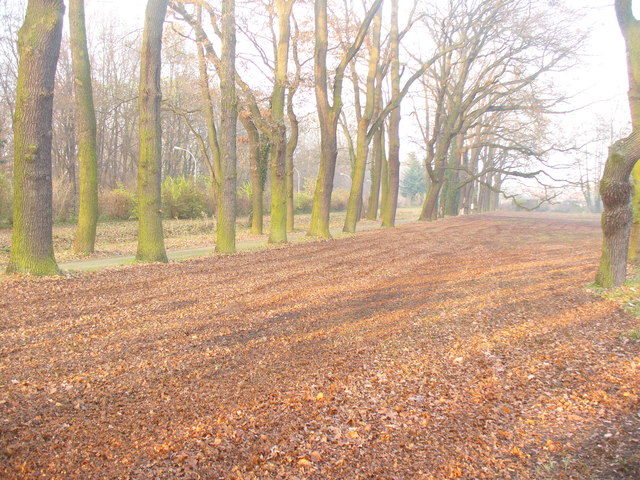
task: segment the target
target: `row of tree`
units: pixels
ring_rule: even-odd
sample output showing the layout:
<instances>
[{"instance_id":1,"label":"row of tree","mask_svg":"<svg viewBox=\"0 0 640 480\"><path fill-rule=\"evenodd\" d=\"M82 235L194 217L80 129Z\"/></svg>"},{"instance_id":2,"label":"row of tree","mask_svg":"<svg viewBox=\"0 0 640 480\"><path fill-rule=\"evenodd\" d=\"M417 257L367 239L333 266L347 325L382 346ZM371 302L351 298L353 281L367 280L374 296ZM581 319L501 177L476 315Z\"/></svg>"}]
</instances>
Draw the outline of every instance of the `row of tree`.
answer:
<instances>
[{"instance_id":1,"label":"row of tree","mask_svg":"<svg viewBox=\"0 0 640 480\"><path fill-rule=\"evenodd\" d=\"M80 254L94 251L99 183L113 185L121 175L137 170L139 241L137 258L142 261L166 261L162 230L160 178L169 173L165 159L178 141L189 141L196 170L198 158L208 167L217 201L216 251L234 253L235 241L239 138L249 160L252 203L252 231L262 234L264 189L270 188L270 243L286 242L294 223L293 194L302 118L308 126L314 123L303 110L316 110L319 145L310 235L329 237L329 211L340 147L348 153L351 182L344 231L353 233L360 217L382 218L383 226L394 226L400 185L400 147L412 137L423 150L427 189L420 219L494 209L508 179L533 179L545 187L547 153L557 148L549 134L548 117L564 99L552 89L552 73L568 68L582 39L571 26L572 14L560 5L534 0L449 0L445 2L415 1L401 9L399 0L329 3L325 0L258 0L209 2L204 0L148 0L139 56L139 82L135 92L130 80L136 61L117 52L117 44L132 47L132 41L101 41L94 50L94 67L92 71L85 25L83 0L69 1L71 68L61 69L57 84L73 85L75 103L65 127L69 134L53 136L52 114L56 66L62 42L63 0L29 0L18 42L18 65L14 110L14 226L9 271L49 274L57 272L51 241L51 150L57 141L71 182L78 178L78 226L75 248ZM401 106L410 105L410 121L420 135L401 134ZM100 99L111 98L96 112L92 84L99 77ZM181 44L181 48L162 53L163 46ZM366 205L363 196L367 181L371 184ZM47 29L37 27L44 18Z\"/></svg>"}]
</instances>

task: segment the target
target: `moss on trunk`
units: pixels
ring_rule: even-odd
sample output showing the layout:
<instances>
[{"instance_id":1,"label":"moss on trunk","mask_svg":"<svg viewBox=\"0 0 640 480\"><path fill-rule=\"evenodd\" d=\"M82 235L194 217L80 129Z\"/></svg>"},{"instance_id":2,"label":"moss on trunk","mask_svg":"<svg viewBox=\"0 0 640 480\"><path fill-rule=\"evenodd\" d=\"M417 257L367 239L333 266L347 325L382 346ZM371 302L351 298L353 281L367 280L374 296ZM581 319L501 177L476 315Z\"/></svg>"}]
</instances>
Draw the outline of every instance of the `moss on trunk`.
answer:
<instances>
[{"instance_id":1,"label":"moss on trunk","mask_svg":"<svg viewBox=\"0 0 640 480\"><path fill-rule=\"evenodd\" d=\"M52 136L52 116L55 75L61 41L64 6L62 0L29 0L24 22L18 34L18 49L19 59L14 124L14 205L11 250L7 273L29 273L39 275L51 275L60 273L54 257L52 237L52 183L51 160Z\"/></svg>"}]
</instances>

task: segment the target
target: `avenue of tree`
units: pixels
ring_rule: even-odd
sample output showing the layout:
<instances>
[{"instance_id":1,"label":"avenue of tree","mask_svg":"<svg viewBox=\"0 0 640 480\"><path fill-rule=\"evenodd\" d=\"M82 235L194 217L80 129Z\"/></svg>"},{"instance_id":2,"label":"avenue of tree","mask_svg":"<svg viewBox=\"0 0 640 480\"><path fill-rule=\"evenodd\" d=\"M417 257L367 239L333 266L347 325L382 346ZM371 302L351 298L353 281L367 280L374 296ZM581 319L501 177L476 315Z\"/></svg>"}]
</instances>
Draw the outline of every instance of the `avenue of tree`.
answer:
<instances>
[{"instance_id":1,"label":"avenue of tree","mask_svg":"<svg viewBox=\"0 0 640 480\"><path fill-rule=\"evenodd\" d=\"M93 253L98 222L98 190L136 180L139 261L167 262L163 237L162 178L190 174L197 180L199 163L205 166L215 200L216 252L235 253L239 176L246 174L251 200L251 229L258 234L263 232L266 194L270 218L269 243L284 243L295 225L294 192L300 188L302 168L314 182L309 236L328 237L332 193L341 173L340 158L347 158L349 185L344 232L355 232L360 218L380 219L383 227L394 227L399 195L423 198L421 221L496 209L501 195L510 199L504 184L513 179L536 181L545 188L547 156L556 146L547 122L565 99L552 85L553 74L571 68L583 38L572 25L572 12L561 4L530 0L364 1L290 0L147 0L142 37L119 36L116 26L103 25L93 48L85 26L85 0L68 1L69 38L63 38L64 0L28 0L15 46L15 70L10 58L3 64L1 109L12 113L12 133L3 132L2 152L13 150L13 232L8 271L45 275L58 273L52 245L52 196L54 176L72 185L77 204L76 253ZM631 174L640 193L640 169L634 168L640 155L640 24L632 12L632 0L615 0L615 10L627 48L633 133L611 145L600 187L603 206L603 248L597 283L612 287L625 281L628 257L635 261L640 243L640 194L632 196ZM423 155L408 165L414 187L401 186L401 152L411 136ZM72 109L54 101L54 91L65 90L74 98ZM11 42L2 37L0 47L12 52ZM176 149L188 153L180 157L182 168L177 168ZM415 131L407 135L402 125L415 125ZM415 176L423 170L424 189Z\"/></svg>"}]
</instances>

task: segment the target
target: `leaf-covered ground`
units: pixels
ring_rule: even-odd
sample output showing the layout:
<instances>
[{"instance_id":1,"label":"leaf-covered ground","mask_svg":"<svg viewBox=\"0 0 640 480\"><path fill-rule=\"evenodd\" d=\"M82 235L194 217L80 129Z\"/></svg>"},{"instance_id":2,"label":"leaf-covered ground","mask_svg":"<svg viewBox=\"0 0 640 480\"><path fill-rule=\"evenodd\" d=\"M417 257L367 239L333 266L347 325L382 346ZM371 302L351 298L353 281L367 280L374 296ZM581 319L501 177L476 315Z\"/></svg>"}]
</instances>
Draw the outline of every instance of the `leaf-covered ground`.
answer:
<instances>
[{"instance_id":1,"label":"leaf-covered ground","mask_svg":"<svg viewBox=\"0 0 640 480\"><path fill-rule=\"evenodd\" d=\"M412 224L333 241L315 242L224 257L217 256L168 265L135 266L59 279L10 279L3 281L0 305L0 478L95 479L409 479L639 479L640 471L640 342L626 333L638 328L638 320L584 288L593 276L599 248L598 222L596 217L496 214L449 219L429 224Z\"/></svg>"}]
</instances>

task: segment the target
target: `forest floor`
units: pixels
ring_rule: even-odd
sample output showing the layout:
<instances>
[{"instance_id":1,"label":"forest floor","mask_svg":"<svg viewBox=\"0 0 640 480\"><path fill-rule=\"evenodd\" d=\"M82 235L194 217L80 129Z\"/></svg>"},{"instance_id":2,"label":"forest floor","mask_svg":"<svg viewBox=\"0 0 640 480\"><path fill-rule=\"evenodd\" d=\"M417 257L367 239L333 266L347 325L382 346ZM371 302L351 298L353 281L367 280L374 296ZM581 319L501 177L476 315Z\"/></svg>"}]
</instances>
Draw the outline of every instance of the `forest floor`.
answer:
<instances>
[{"instance_id":1,"label":"forest floor","mask_svg":"<svg viewBox=\"0 0 640 480\"><path fill-rule=\"evenodd\" d=\"M586 287L594 275L600 249L597 217L502 213L453 218L431 223L413 223L336 240L312 242L228 256L207 257L166 265L138 265L53 279L5 277L0 304L0 479L312 479L316 480L539 479L639 479L640 471L640 320Z\"/></svg>"},{"instance_id":2,"label":"forest floor","mask_svg":"<svg viewBox=\"0 0 640 480\"><path fill-rule=\"evenodd\" d=\"M96 253L89 255L78 255L73 250L73 245L76 225L72 223L54 224L53 237L55 256L62 270L76 271L93 270L113 266L134 263L137 246L137 231L138 225L136 219L126 221L102 221L98 223L96 242ZM208 218L200 219L164 219L163 226L166 248L170 260L181 260L206 255L214 251L215 237L215 220ZM237 224L237 236L238 248L242 250L251 250L268 247L269 218L267 214L264 218L264 235L256 235L251 233L248 216L239 218ZM310 214L298 214L295 218L295 230L288 235L290 243L307 241L306 235L310 222ZM11 227L0 228L0 272L4 272L9 258L11 239ZM420 212L419 207L404 207L398 209L397 218L398 225L416 220ZM330 226L333 236L337 237L346 236L341 234L346 212L332 212ZM364 219L358 223L358 231L380 228L380 221L371 221Z\"/></svg>"}]
</instances>

